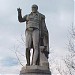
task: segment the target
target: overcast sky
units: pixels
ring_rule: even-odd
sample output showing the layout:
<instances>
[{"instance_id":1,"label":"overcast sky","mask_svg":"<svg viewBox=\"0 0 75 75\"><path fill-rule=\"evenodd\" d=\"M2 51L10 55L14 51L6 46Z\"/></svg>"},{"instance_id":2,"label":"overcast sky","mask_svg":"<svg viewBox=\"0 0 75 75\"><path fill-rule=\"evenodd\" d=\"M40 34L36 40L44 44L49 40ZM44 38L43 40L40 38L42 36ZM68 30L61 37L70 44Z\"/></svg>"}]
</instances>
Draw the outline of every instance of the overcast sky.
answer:
<instances>
[{"instance_id":1,"label":"overcast sky","mask_svg":"<svg viewBox=\"0 0 75 75\"><path fill-rule=\"evenodd\" d=\"M0 0L0 73L9 73L9 69L10 69L10 73L19 73L19 71L21 68L20 64L18 62L14 52L10 51L14 49L14 44L16 48L18 46L19 46L19 50L24 54L24 51L25 49L20 42L21 42L21 36L22 34L24 38L25 28L25 23L19 23L17 17L17 9L19 6L22 10L22 12L23 16L30 13L31 12L31 8L32 4L37 4L39 6L39 10L38 11L46 16L46 24L49 32L50 42L50 48L54 50L55 54L54 55L58 57L61 56L64 56L66 52L65 49L66 51L66 44L68 39L67 38L68 34L68 30L70 27L74 22L74 1L72 0ZM21 60L25 59L23 58L25 57L20 57ZM63 55L62 54L63 52Z\"/></svg>"}]
</instances>

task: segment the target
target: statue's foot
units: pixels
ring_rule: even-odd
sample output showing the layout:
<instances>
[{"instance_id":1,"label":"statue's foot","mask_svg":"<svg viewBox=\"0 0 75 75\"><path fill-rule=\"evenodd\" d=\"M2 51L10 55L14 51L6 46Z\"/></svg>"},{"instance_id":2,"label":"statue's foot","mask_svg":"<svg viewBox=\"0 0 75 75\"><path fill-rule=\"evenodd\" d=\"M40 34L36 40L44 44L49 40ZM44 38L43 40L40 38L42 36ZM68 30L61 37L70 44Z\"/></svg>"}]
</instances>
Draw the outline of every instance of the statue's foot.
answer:
<instances>
[{"instance_id":1,"label":"statue's foot","mask_svg":"<svg viewBox=\"0 0 75 75\"><path fill-rule=\"evenodd\" d=\"M30 66L30 64L26 64L26 66Z\"/></svg>"}]
</instances>

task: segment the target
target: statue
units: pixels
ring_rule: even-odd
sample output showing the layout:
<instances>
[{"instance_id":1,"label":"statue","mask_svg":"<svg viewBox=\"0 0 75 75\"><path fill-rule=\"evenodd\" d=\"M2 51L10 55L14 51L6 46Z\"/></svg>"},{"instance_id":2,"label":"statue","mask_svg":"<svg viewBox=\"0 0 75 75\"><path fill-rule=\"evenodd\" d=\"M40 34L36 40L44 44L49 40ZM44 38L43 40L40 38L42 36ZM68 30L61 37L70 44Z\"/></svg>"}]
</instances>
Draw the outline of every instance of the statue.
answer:
<instances>
[{"instance_id":1,"label":"statue","mask_svg":"<svg viewBox=\"0 0 75 75\"><path fill-rule=\"evenodd\" d=\"M22 11L19 7L17 10L18 10L18 19L20 23L22 22L26 22L26 55L27 65L26 63L27 66L34 65L41 65L42 63L42 61L41 61L44 55L44 60L45 58L47 62L48 61L49 47L49 36L45 21L45 16L42 14L38 12L38 6L34 4L33 6L32 4L32 12L30 14L26 15L23 17L22 16L21 10ZM32 47L33 49L32 64L30 64L30 51Z\"/></svg>"}]
</instances>

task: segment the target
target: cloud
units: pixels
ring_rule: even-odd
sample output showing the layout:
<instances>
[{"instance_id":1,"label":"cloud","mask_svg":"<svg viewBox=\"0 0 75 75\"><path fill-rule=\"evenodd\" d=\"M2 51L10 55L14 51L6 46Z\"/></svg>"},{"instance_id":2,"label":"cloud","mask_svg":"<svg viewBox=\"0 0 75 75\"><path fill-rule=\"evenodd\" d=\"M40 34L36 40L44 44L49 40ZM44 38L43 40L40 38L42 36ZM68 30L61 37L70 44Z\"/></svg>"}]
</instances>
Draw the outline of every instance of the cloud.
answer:
<instances>
[{"instance_id":1,"label":"cloud","mask_svg":"<svg viewBox=\"0 0 75 75\"><path fill-rule=\"evenodd\" d=\"M12 74L14 75L15 74L19 74L19 73L21 69L20 70L21 66L19 65L10 67L1 66L0 69L0 74L5 74L3 75L10 74L8 75Z\"/></svg>"},{"instance_id":2,"label":"cloud","mask_svg":"<svg viewBox=\"0 0 75 75\"><path fill-rule=\"evenodd\" d=\"M18 60L14 58L11 57L7 57L2 60L1 61L1 62L3 66L9 66L7 67L18 65Z\"/></svg>"}]
</instances>

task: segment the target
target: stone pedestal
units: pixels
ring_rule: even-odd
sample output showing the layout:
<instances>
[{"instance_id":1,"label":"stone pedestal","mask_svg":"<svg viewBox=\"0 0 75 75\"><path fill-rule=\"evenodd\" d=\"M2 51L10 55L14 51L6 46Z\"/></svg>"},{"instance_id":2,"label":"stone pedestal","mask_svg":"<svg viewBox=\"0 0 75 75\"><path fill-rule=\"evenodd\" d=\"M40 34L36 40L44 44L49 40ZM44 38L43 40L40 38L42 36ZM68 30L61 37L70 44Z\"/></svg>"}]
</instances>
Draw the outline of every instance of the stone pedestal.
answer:
<instances>
[{"instance_id":1,"label":"stone pedestal","mask_svg":"<svg viewBox=\"0 0 75 75\"><path fill-rule=\"evenodd\" d=\"M51 73L48 67L39 66L35 65L36 66L30 66L22 67L22 70L20 71L20 75L51 75Z\"/></svg>"}]
</instances>

